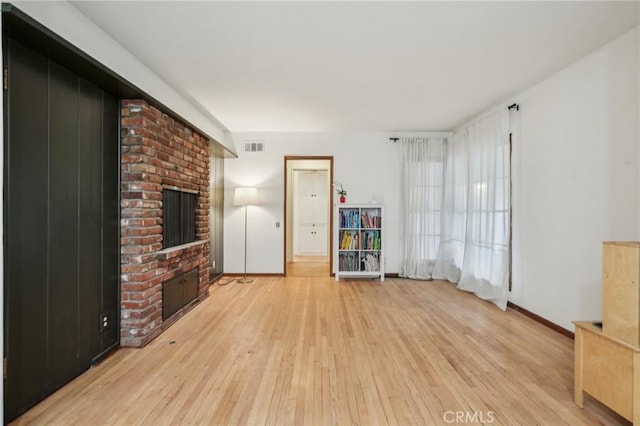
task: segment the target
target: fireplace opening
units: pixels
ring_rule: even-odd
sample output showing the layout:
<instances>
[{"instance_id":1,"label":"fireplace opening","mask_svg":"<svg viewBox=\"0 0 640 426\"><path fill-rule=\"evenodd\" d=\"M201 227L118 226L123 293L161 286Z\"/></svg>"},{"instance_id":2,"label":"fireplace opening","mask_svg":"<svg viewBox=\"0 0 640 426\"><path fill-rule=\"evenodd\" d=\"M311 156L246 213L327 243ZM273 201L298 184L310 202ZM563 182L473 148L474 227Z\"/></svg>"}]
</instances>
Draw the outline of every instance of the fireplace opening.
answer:
<instances>
[{"instance_id":1,"label":"fireplace opening","mask_svg":"<svg viewBox=\"0 0 640 426\"><path fill-rule=\"evenodd\" d=\"M196 234L195 215L197 200L197 192L184 190L163 186L163 248L168 248L192 242L196 240Z\"/></svg>"}]
</instances>

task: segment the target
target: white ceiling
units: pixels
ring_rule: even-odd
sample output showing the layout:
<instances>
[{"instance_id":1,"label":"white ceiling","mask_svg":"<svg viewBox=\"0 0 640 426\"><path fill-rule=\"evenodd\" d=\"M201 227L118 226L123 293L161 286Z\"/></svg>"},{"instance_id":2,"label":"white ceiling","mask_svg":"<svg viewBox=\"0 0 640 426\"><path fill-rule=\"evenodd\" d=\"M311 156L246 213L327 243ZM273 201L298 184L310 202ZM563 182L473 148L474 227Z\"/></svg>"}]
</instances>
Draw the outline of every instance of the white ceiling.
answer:
<instances>
[{"instance_id":1,"label":"white ceiling","mask_svg":"<svg viewBox=\"0 0 640 426\"><path fill-rule=\"evenodd\" d=\"M165 2L90 2L72 2L77 8L178 91L232 131L439 131L452 129L485 110L506 101L639 24L639 2L346 2Z\"/></svg>"}]
</instances>

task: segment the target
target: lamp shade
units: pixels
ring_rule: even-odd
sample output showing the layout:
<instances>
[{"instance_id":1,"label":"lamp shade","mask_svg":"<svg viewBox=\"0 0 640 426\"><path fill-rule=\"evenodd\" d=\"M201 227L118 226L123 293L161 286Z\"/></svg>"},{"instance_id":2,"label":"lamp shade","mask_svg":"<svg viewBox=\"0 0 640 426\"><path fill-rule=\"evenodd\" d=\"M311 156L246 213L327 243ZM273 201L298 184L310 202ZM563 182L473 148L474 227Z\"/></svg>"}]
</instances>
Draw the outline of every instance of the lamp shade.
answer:
<instances>
[{"instance_id":1,"label":"lamp shade","mask_svg":"<svg viewBox=\"0 0 640 426\"><path fill-rule=\"evenodd\" d=\"M234 197L234 206L241 206L258 205L258 193L257 188L253 187L239 187L235 188Z\"/></svg>"}]
</instances>

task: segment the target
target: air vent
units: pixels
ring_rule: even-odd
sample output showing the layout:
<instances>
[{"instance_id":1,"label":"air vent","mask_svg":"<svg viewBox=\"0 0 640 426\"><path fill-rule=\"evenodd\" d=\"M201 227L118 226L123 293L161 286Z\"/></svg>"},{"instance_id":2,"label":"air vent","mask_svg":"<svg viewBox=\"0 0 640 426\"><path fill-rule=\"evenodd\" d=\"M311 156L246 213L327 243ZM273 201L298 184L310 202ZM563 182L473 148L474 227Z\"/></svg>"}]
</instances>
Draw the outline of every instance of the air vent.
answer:
<instances>
[{"instance_id":1,"label":"air vent","mask_svg":"<svg viewBox=\"0 0 640 426\"><path fill-rule=\"evenodd\" d=\"M253 152L255 153L264 152L264 142L262 141L245 141L244 144L244 151L247 152Z\"/></svg>"}]
</instances>

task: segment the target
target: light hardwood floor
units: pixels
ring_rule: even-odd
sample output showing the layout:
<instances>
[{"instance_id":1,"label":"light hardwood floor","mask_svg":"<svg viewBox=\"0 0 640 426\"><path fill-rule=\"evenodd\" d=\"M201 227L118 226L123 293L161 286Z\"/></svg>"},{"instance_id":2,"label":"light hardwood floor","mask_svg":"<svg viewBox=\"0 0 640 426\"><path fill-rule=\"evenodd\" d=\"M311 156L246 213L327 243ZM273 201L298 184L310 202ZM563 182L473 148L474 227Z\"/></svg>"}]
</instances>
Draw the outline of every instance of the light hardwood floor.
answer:
<instances>
[{"instance_id":1,"label":"light hardwood floor","mask_svg":"<svg viewBox=\"0 0 640 426\"><path fill-rule=\"evenodd\" d=\"M325 263L329 262L329 257L327 256L320 256L294 255L293 258L293 262L298 263L296 262L309 263Z\"/></svg>"},{"instance_id":2,"label":"light hardwood floor","mask_svg":"<svg viewBox=\"0 0 640 426\"><path fill-rule=\"evenodd\" d=\"M415 425L454 424L456 414L469 425L474 419L501 425L629 424L591 398L586 399L584 410L573 405L573 341L515 312L504 312L448 283L388 279L383 283L371 280L343 280L336 282L331 278L286 278L260 277L251 284L232 283L226 286L212 286L211 296L142 350L122 349L57 392L17 420L16 424L137 424L160 425L189 424L308 425Z\"/></svg>"},{"instance_id":3,"label":"light hardwood floor","mask_svg":"<svg viewBox=\"0 0 640 426\"><path fill-rule=\"evenodd\" d=\"M322 263L316 262L296 262L292 263L287 263L287 277L326 277L330 276L329 263L327 262Z\"/></svg>"}]
</instances>

